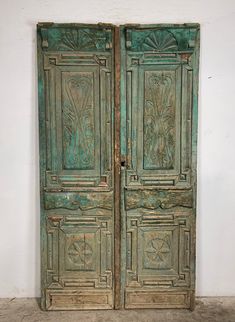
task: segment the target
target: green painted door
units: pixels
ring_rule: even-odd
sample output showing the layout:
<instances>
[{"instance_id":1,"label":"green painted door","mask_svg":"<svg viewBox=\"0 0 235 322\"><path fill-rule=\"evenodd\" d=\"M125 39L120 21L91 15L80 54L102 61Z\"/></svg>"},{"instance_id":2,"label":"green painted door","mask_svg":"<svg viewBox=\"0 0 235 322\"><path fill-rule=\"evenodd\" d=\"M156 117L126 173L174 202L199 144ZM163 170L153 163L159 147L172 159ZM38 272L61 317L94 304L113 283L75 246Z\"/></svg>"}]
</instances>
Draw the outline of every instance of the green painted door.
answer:
<instances>
[{"instance_id":1,"label":"green painted door","mask_svg":"<svg viewBox=\"0 0 235 322\"><path fill-rule=\"evenodd\" d=\"M172 308L194 307L195 255L196 164L197 101L199 28L198 24L188 25L175 25L124 26L121 29L121 49L122 53L121 62L122 72L121 85L121 154L126 166L122 168L122 275L122 302L126 308Z\"/></svg>"},{"instance_id":2,"label":"green painted door","mask_svg":"<svg viewBox=\"0 0 235 322\"><path fill-rule=\"evenodd\" d=\"M113 307L113 249L114 245L113 226L114 211L113 202L113 105L113 65L113 28L109 26L38 24L39 99L40 125L41 199L41 245L42 307L49 310L78 309L109 309Z\"/></svg>"},{"instance_id":3,"label":"green painted door","mask_svg":"<svg viewBox=\"0 0 235 322\"><path fill-rule=\"evenodd\" d=\"M41 245L42 308L48 310L134 308L161 307L193 307L194 299L196 174L197 89L198 67L199 25L114 26L105 24L93 25L38 23L38 75L40 139Z\"/></svg>"}]
</instances>

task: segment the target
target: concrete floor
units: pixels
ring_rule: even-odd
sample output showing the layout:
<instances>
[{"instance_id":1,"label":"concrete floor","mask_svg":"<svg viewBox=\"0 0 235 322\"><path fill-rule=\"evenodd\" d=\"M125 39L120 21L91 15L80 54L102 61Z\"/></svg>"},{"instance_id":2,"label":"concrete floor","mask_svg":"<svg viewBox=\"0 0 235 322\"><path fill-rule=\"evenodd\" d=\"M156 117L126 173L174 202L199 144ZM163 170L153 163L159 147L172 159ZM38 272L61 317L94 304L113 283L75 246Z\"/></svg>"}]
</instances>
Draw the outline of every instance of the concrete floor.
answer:
<instances>
[{"instance_id":1,"label":"concrete floor","mask_svg":"<svg viewBox=\"0 0 235 322\"><path fill-rule=\"evenodd\" d=\"M75 321L84 322L120 322L118 321L125 322L155 322L159 321L164 322L168 321L181 322L187 321L220 322L235 322L235 297L215 297L211 298L198 298L196 308L194 312L186 310L145 310L97 311L82 311L44 312L40 310L37 299L0 299L0 322L41 322L45 321L56 322L71 322Z\"/></svg>"}]
</instances>

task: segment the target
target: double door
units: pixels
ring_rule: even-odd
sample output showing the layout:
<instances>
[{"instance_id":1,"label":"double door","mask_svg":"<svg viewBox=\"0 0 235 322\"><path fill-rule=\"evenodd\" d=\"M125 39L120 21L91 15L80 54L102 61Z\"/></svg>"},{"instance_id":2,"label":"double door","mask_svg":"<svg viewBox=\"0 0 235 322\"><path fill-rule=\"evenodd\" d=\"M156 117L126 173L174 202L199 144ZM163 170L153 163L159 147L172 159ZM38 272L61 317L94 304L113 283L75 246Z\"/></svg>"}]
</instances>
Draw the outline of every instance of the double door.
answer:
<instances>
[{"instance_id":1,"label":"double door","mask_svg":"<svg viewBox=\"0 0 235 322\"><path fill-rule=\"evenodd\" d=\"M47 310L135 308L194 308L195 272L196 164L198 61L199 53L199 26L195 24L173 25L129 25L118 27L105 24L91 25L38 23L38 76L40 147L41 243L41 273L42 307Z\"/></svg>"}]
</instances>

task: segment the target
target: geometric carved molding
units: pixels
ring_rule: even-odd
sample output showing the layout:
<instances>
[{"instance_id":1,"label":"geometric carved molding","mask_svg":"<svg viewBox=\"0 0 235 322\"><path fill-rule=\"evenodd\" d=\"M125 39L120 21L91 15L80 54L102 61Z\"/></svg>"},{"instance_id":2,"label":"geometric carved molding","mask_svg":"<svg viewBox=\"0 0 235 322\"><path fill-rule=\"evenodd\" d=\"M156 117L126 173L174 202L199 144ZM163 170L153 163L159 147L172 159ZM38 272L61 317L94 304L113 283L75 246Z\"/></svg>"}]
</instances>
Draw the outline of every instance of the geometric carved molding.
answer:
<instances>
[{"instance_id":1,"label":"geometric carved molding","mask_svg":"<svg viewBox=\"0 0 235 322\"><path fill-rule=\"evenodd\" d=\"M127 289L132 288L147 290L145 288L155 288L160 289L180 287L190 287L190 270L191 266L190 259L191 254L192 232L191 228L193 224L190 216L186 215L173 216L171 220L167 215L157 216L151 220L144 220L144 216L139 216L138 212L127 217L127 263Z\"/></svg>"},{"instance_id":2,"label":"geometric carved molding","mask_svg":"<svg viewBox=\"0 0 235 322\"><path fill-rule=\"evenodd\" d=\"M110 218L99 220L95 218L89 217L82 218L81 216L49 216L47 223L47 283L46 287L49 289L65 289L73 287L78 288L101 289L105 288L112 289L112 222Z\"/></svg>"}]
</instances>

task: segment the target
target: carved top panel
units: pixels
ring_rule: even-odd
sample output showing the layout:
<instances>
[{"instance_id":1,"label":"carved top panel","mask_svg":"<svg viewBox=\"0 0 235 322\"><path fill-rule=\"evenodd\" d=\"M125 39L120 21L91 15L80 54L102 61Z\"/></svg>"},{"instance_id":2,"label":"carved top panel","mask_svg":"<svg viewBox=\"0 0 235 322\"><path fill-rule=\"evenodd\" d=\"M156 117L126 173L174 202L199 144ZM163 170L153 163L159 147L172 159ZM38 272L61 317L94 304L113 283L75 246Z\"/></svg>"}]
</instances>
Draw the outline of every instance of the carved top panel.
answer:
<instances>
[{"instance_id":1,"label":"carved top panel","mask_svg":"<svg viewBox=\"0 0 235 322\"><path fill-rule=\"evenodd\" d=\"M150 28L138 29L126 28L126 49L133 51L146 51L165 52L188 51L192 51L195 46L196 37L197 31L199 27L196 25L187 27L183 26L178 27L174 26L168 28L159 26Z\"/></svg>"},{"instance_id":2,"label":"carved top panel","mask_svg":"<svg viewBox=\"0 0 235 322\"><path fill-rule=\"evenodd\" d=\"M39 27L42 40L42 48L46 50L53 51L104 51L112 49L112 33L111 28L97 27L90 27L90 28L83 26L78 27L74 26L69 26L64 25L60 27L48 26L50 27L43 26Z\"/></svg>"}]
</instances>

